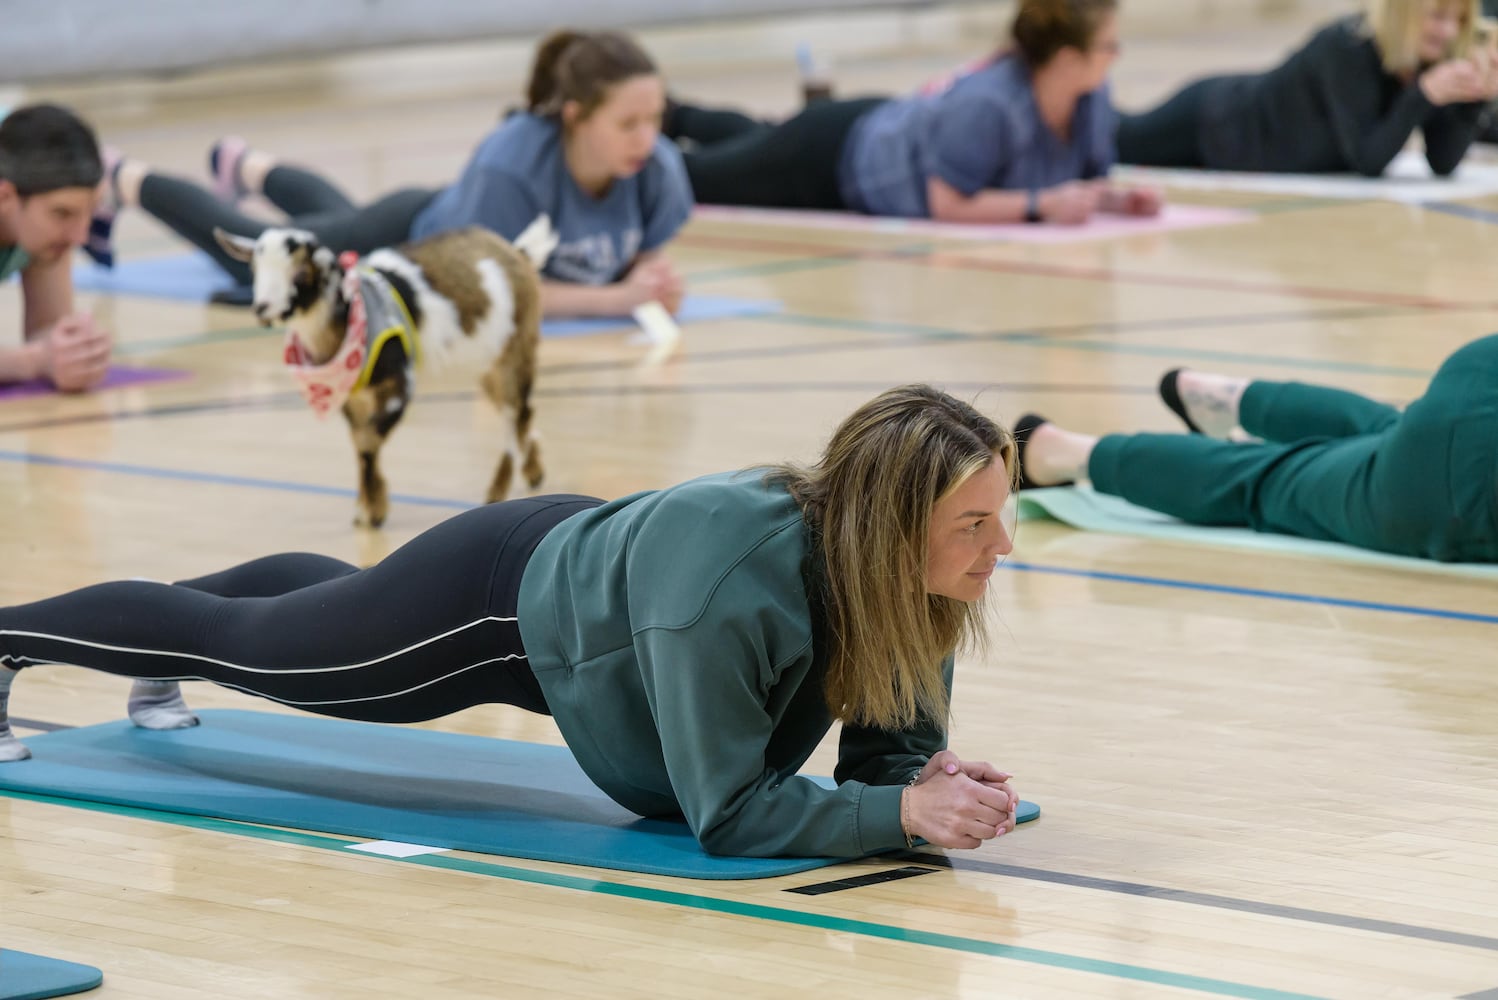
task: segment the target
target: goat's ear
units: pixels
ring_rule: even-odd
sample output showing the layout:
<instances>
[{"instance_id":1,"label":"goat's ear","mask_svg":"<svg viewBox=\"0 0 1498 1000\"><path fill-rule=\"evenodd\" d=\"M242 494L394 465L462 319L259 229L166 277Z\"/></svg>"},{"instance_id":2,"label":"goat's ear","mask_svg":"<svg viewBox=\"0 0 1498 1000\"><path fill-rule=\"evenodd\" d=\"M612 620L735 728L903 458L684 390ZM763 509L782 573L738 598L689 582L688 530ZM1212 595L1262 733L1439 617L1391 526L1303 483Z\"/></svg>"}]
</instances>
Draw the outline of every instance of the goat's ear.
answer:
<instances>
[{"instance_id":1,"label":"goat's ear","mask_svg":"<svg viewBox=\"0 0 1498 1000\"><path fill-rule=\"evenodd\" d=\"M215 239L221 248L233 259L247 263L252 261L255 241L249 238L230 233L219 227L215 227L213 231Z\"/></svg>"}]
</instances>

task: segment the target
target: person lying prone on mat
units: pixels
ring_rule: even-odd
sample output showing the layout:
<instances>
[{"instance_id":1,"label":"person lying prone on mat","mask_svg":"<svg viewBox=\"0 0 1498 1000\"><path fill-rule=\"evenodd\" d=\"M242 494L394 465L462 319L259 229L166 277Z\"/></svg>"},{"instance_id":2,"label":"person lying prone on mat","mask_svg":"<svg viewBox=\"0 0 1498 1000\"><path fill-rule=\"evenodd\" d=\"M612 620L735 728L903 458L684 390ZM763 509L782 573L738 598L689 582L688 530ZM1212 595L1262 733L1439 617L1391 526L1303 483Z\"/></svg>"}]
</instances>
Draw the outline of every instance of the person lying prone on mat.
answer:
<instances>
[{"instance_id":1,"label":"person lying prone on mat","mask_svg":"<svg viewBox=\"0 0 1498 1000\"><path fill-rule=\"evenodd\" d=\"M1380 177L1417 128L1423 133L1426 160L1436 175L1453 173L1478 133L1482 111L1498 94L1498 50L1488 24L1480 38L1478 0L1368 0L1365 12L1326 25L1281 65L1265 73L1213 77L1195 81L1153 111L1119 118L1119 162L1142 165L1268 172L1351 172Z\"/></svg>"},{"instance_id":2,"label":"person lying prone on mat","mask_svg":"<svg viewBox=\"0 0 1498 1000\"><path fill-rule=\"evenodd\" d=\"M1180 369L1165 374L1160 396L1194 433L1091 436L1068 431L1031 414L1018 421L1023 487L1061 485L1086 477L1097 490L1196 524L1241 527L1344 543L1382 552L1450 562L1498 562L1498 334L1465 345L1443 362L1423 396L1402 410L1341 390L1310 385L1259 381ZM1236 442L1237 429L1257 440Z\"/></svg>"},{"instance_id":3,"label":"person lying prone on mat","mask_svg":"<svg viewBox=\"0 0 1498 1000\"><path fill-rule=\"evenodd\" d=\"M239 199L260 193L288 216L290 225L311 231L323 247L360 254L471 225L483 226L512 241L541 214L547 214L561 241L543 267L543 313L548 316L620 316L655 300L675 314L684 295L684 282L664 251L691 214L692 196L676 147L659 136L665 89L651 57L623 33L559 31L538 46L527 90L526 110L509 116L480 142L458 180L440 190L408 187L359 207L328 180L233 138L221 140L209 151L214 192L131 159L111 159L112 205L102 210L96 224L103 235L89 244L96 260L113 265L108 230L118 206L139 206L207 254L243 286L251 283L249 265L226 254L213 236L215 228L253 239L271 224L238 212Z\"/></svg>"},{"instance_id":4,"label":"person lying prone on mat","mask_svg":"<svg viewBox=\"0 0 1498 1000\"><path fill-rule=\"evenodd\" d=\"M23 301L21 347L0 347L0 384L45 379L65 393L91 389L105 378L111 353L111 336L88 314L74 309L71 255L86 239L103 169L93 130L68 110L49 104L17 108L0 121L0 282L19 273Z\"/></svg>"},{"instance_id":5,"label":"person lying prone on mat","mask_svg":"<svg viewBox=\"0 0 1498 1000\"><path fill-rule=\"evenodd\" d=\"M1114 162L1115 119L1105 79L1119 51L1116 0L1020 0L1011 31L1013 46L940 83L906 97L816 101L782 124L770 125L731 111L711 110L674 102L668 104L664 133L684 145L684 162L698 203L803 209L840 210L959 223L1084 222L1098 211L1150 217L1160 212L1163 198L1156 189L1113 185L1105 179Z\"/></svg>"},{"instance_id":6,"label":"person lying prone on mat","mask_svg":"<svg viewBox=\"0 0 1498 1000\"><path fill-rule=\"evenodd\" d=\"M850 857L911 844L918 837L945 848L972 848L1013 829L1018 799L1004 771L945 749L954 651L982 635L982 601L997 563L1013 546L1002 516L1016 464L1013 436L972 407L928 386L905 386L876 396L841 423L818 462L718 474L608 502L574 495L517 499L461 514L425 532L368 570L309 554L281 554L177 585L119 581L0 611L0 760L28 756L2 715L16 675L39 664L68 663L138 678L128 705L132 720L151 729L196 725L176 681L201 678L320 715L403 724L435 719L477 704L505 703L552 715L585 773L619 804L643 816L682 815L705 850L721 855ZM796 774L836 719L842 723L835 790Z\"/></svg>"}]
</instances>

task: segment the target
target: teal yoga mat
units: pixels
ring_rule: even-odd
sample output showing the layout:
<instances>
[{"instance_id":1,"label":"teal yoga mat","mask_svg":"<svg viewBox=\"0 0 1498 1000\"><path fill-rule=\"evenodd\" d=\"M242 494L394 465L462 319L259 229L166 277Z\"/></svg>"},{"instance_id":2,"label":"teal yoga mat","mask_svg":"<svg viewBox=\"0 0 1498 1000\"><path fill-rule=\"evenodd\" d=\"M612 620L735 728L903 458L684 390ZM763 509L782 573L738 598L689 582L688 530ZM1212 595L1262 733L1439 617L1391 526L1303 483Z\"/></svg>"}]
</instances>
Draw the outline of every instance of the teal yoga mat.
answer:
<instances>
[{"instance_id":1,"label":"teal yoga mat","mask_svg":"<svg viewBox=\"0 0 1498 1000\"><path fill-rule=\"evenodd\" d=\"M1440 573L1498 580L1498 566L1489 564L1449 563L1380 553L1338 543L1311 540L1284 535L1255 532L1251 529L1196 526L1108 495L1097 493L1088 486L1029 489L1016 495L1021 520L1050 519L1086 531L1153 538L1211 546L1240 548L1373 565L1418 572Z\"/></svg>"},{"instance_id":2,"label":"teal yoga mat","mask_svg":"<svg viewBox=\"0 0 1498 1000\"><path fill-rule=\"evenodd\" d=\"M240 293L248 305L248 289L243 289L204 253L192 253L122 261L112 270L81 263L74 267L74 284L78 290L202 303L208 301L216 294ZM779 302L719 296L687 295L677 319L682 324L715 320L753 317L781 312ZM543 322L542 334L549 337L574 336L633 329L637 326L632 318L626 316L577 319L554 319Z\"/></svg>"},{"instance_id":3,"label":"teal yoga mat","mask_svg":"<svg viewBox=\"0 0 1498 1000\"><path fill-rule=\"evenodd\" d=\"M794 873L834 864L843 858L714 858L702 850L684 822L639 817L612 803L583 773L566 748L409 728L237 710L201 712L203 725L187 730L152 732L121 722L53 732L27 738L33 759L0 765L0 789L359 837L588 866L703 879L759 878ZM1020 818L1033 819L1039 809L1025 803Z\"/></svg>"},{"instance_id":4,"label":"teal yoga mat","mask_svg":"<svg viewBox=\"0 0 1498 1000\"><path fill-rule=\"evenodd\" d=\"M9 949L0 949L0 1000L39 1000L70 995L93 989L101 985L103 977L99 969Z\"/></svg>"}]
</instances>

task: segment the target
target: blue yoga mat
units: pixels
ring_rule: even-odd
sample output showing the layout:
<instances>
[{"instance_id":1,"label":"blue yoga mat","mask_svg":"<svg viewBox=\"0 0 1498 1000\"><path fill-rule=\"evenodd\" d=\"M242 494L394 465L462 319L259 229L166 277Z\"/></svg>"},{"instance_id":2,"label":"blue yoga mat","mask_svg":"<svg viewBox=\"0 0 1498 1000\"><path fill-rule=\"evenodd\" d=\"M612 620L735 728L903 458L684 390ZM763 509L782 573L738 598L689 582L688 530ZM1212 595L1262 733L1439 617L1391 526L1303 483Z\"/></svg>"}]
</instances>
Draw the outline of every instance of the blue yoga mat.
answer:
<instances>
[{"instance_id":1,"label":"blue yoga mat","mask_svg":"<svg viewBox=\"0 0 1498 1000\"><path fill-rule=\"evenodd\" d=\"M844 858L714 858L702 850L684 822L641 818L610 801L584 774L566 748L401 727L235 710L201 712L203 725L188 730L149 732L122 721L28 737L33 759L0 765L0 787L38 794L435 847L647 873L709 879L772 877L823 867ZM1027 804L1021 818L1032 819L1040 810Z\"/></svg>"},{"instance_id":2,"label":"blue yoga mat","mask_svg":"<svg viewBox=\"0 0 1498 1000\"><path fill-rule=\"evenodd\" d=\"M103 975L97 968L58 960L14 950L0 949L0 1000L38 1000L69 995L93 989L102 983Z\"/></svg>"},{"instance_id":3,"label":"blue yoga mat","mask_svg":"<svg viewBox=\"0 0 1498 1000\"><path fill-rule=\"evenodd\" d=\"M241 288L209 257L201 252L162 257L120 261L112 271L93 265L78 264L74 269L74 284L78 290L204 303L217 293L229 293ZM716 296L688 295L684 302L677 321L687 324L704 321L759 316L780 312L779 302ZM549 320L543 323L543 335L555 337L585 335L633 328L636 323L629 317L602 317L598 318Z\"/></svg>"}]
</instances>

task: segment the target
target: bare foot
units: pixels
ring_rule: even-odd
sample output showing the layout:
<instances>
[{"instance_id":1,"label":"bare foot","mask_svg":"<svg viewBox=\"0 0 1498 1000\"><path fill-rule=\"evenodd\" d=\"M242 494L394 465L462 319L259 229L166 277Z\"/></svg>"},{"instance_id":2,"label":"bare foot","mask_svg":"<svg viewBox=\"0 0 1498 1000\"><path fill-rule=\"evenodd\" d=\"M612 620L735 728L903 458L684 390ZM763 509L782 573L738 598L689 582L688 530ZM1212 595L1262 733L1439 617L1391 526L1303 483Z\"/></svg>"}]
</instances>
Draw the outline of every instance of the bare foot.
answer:
<instances>
[{"instance_id":1,"label":"bare foot","mask_svg":"<svg viewBox=\"0 0 1498 1000\"><path fill-rule=\"evenodd\" d=\"M1093 436L1068 431L1050 422L1043 422L1030 428L1023 452L1023 472L1026 479L1032 486L1050 486L1067 484L1086 477L1088 461L1098 439Z\"/></svg>"}]
</instances>

